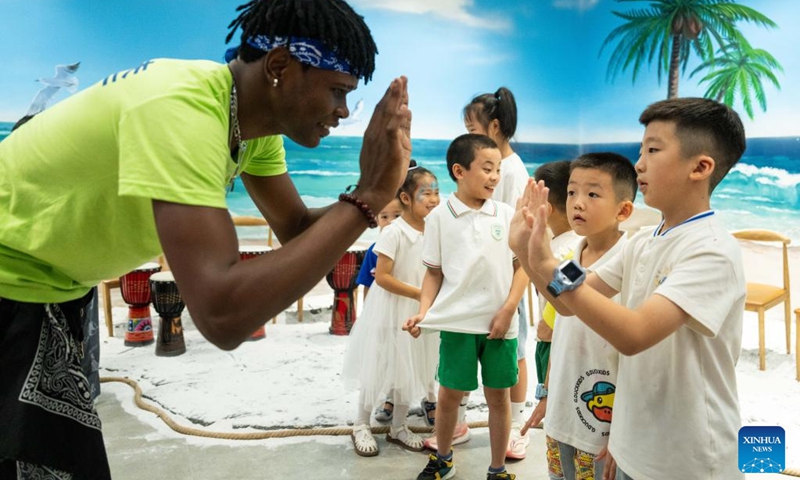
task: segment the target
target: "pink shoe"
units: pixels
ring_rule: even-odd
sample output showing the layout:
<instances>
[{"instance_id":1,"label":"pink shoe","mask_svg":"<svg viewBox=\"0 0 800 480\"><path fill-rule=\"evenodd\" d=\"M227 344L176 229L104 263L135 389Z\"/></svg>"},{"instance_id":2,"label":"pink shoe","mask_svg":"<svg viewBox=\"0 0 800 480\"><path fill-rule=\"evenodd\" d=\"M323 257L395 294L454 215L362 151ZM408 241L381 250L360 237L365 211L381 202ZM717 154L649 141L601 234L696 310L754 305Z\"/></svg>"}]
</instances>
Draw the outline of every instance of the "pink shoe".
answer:
<instances>
[{"instance_id":1,"label":"pink shoe","mask_svg":"<svg viewBox=\"0 0 800 480\"><path fill-rule=\"evenodd\" d=\"M452 444L453 446L465 443L469 440L471 436L467 422L458 422L455 428ZM424 446L429 449L434 451L438 451L438 444L436 440L435 430L432 436L424 440Z\"/></svg>"},{"instance_id":2,"label":"pink shoe","mask_svg":"<svg viewBox=\"0 0 800 480\"><path fill-rule=\"evenodd\" d=\"M530 443L530 439L528 435L521 435L520 431L521 429L519 425L512 425L510 432L509 445L506 454L506 458L511 459L520 460L525 458L527 448Z\"/></svg>"}]
</instances>

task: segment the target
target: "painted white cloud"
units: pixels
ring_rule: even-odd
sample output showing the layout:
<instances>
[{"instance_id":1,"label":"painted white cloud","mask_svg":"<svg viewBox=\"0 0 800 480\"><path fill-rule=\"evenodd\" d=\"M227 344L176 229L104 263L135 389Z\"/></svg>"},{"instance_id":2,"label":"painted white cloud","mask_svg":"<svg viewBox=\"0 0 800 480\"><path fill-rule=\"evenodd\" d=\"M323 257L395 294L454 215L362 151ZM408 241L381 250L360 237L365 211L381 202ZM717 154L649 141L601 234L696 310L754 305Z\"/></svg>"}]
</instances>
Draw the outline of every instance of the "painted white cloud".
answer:
<instances>
[{"instance_id":1,"label":"painted white cloud","mask_svg":"<svg viewBox=\"0 0 800 480\"><path fill-rule=\"evenodd\" d=\"M598 4L599 0L553 0L553 6L557 8L566 9L573 9L582 11L587 10L592 8Z\"/></svg>"},{"instance_id":2,"label":"painted white cloud","mask_svg":"<svg viewBox=\"0 0 800 480\"><path fill-rule=\"evenodd\" d=\"M352 0L350 3L357 7L382 9L415 14L431 14L472 27L494 30L501 30L510 28L511 22L499 16L488 16L484 13L478 14L470 11L474 5L474 0Z\"/></svg>"}]
</instances>

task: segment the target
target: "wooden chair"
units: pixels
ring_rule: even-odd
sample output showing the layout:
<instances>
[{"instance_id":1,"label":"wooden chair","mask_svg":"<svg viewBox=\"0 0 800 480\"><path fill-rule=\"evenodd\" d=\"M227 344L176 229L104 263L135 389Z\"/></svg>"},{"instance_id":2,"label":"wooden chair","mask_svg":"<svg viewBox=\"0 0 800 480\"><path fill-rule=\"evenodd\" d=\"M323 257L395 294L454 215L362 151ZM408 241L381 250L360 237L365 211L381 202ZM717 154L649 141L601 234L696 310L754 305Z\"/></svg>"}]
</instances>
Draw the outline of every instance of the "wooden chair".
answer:
<instances>
[{"instance_id":1,"label":"wooden chair","mask_svg":"<svg viewBox=\"0 0 800 480\"><path fill-rule=\"evenodd\" d=\"M98 285L99 295L102 300L105 320L109 338L114 336L113 329L112 307L110 290L114 288L120 288L120 283L118 278L114 279L104 280Z\"/></svg>"},{"instance_id":2,"label":"wooden chair","mask_svg":"<svg viewBox=\"0 0 800 480\"><path fill-rule=\"evenodd\" d=\"M758 316L759 342L759 370L765 370L765 311L782 303L784 304L787 354L791 352L791 327L790 282L788 259L788 249L791 239L776 232L765 230L743 230L732 233L736 239L757 242L778 243L782 244L783 270L783 279L782 286L747 282L747 294L745 310L757 312Z\"/></svg>"},{"instance_id":3,"label":"wooden chair","mask_svg":"<svg viewBox=\"0 0 800 480\"><path fill-rule=\"evenodd\" d=\"M250 216L232 216L233 221L235 226L242 227L266 227L268 231L268 246L273 247L273 233L266 220L262 217ZM304 298L302 295L297 301L297 318L298 322L303 322L303 302ZM276 318L272 318L273 324L276 322Z\"/></svg>"},{"instance_id":4,"label":"wooden chair","mask_svg":"<svg viewBox=\"0 0 800 480\"><path fill-rule=\"evenodd\" d=\"M533 302L534 298L539 298L534 294L534 290L533 283L529 282L526 289L528 306L528 312L529 324L532 328L535 324L534 319L534 313Z\"/></svg>"},{"instance_id":5,"label":"wooden chair","mask_svg":"<svg viewBox=\"0 0 800 480\"><path fill-rule=\"evenodd\" d=\"M273 246L273 233L267 222L264 218L260 217L252 216L231 216L235 226L243 227L247 226L258 227L266 227L267 229L268 238L267 245L271 247Z\"/></svg>"},{"instance_id":6,"label":"wooden chair","mask_svg":"<svg viewBox=\"0 0 800 480\"><path fill-rule=\"evenodd\" d=\"M795 310L796 322L795 328L796 330L796 342L795 346L796 368L796 380L800 383L800 308Z\"/></svg>"}]
</instances>

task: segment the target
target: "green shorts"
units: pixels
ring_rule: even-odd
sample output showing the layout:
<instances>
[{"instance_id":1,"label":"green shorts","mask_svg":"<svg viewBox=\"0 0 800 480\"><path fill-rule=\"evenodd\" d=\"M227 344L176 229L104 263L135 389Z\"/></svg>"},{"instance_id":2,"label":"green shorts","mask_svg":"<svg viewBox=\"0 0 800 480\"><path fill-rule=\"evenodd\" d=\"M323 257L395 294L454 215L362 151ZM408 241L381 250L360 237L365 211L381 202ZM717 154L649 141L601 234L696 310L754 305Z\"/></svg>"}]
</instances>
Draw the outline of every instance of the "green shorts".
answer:
<instances>
[{"instance_id":1,"label":"green shorts","mask_svg":"<svg viewBox=\"0 0 800 480\"><path fill-rule=\"evenodd\" d=\"M544 384L547 372L551 347L551 342L538 340L536 345L535 356L536 370L538 383Z\"/></svg>"},{"instance_id":2,"label":"green shorts","mask_svg":"<svg viewBox=\"0 0 800 480\"><path fill-rule=\"evenodd\" d=\"M497 339L489 340L486 334L474 334L449 332L441 331L440 336L440 349L438 373L438 382L444 387L461 391L470 391L478 389L478 362L480 362L482 384L486 387L497 389L509 388L517 384L518 378L517 347L517 339Z\"/></svg>"}]
</instances>

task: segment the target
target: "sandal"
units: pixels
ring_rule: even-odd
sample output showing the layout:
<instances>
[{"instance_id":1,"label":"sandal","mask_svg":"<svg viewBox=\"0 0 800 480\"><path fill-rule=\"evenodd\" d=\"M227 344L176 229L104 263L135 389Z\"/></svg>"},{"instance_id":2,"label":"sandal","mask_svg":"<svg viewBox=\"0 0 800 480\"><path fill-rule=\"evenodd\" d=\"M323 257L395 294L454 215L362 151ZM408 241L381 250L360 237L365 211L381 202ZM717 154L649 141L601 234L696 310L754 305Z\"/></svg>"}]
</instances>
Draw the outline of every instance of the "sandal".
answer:
<instances>
[{"instance_id":1,"label":"sandal","mask_svg":"<svg viewBox=\"0 0 800 480\"><path fill-rule=\"evenodd\" d=\"M367 425L359 425L353 427L351 435L355 451L359 456L368 457L377 456L379 452L376 440L373 436L370 427Z\"/></svg>"},{"instance_id":2,"label":"sandal","mask_svg":"<svg viewBox=\"0 0 800 480\"><path fill-rule=\"evenodd\" d=\"M386 437L387 442L394 443L409 451L420 452L424 450L424 440L418 435L410 431L406 425L405 425L397 429L391 427L389 432Z\"/></svg>"},{"instance_id":3,"label":"sandal","mask_svg":"<svg viewBox=\"0 0 800 480\"><path fill-rule=\"evenodd\" d=\"M386 400L384 403L383 407L378 409L375 414L375 419L379 422L385 423L391 421L393 417L393 413L394 405L392 401Z\"/></svg>"},{"instance_id":4,"label":"sandal","mask_svg":"<svg viewBox=\"0 0 800 480\"><path fill-rule=\"evenodd\" d=\"M435 426L435 416L437 404L436 402L428 402L424 397L421 401L421 407L426 425L431 426Z\"/></svg>"}]
</instances>

